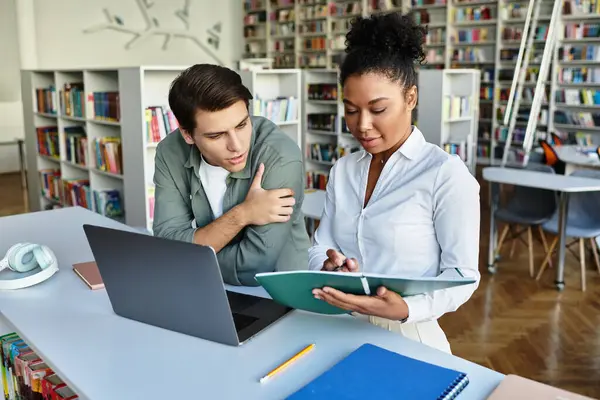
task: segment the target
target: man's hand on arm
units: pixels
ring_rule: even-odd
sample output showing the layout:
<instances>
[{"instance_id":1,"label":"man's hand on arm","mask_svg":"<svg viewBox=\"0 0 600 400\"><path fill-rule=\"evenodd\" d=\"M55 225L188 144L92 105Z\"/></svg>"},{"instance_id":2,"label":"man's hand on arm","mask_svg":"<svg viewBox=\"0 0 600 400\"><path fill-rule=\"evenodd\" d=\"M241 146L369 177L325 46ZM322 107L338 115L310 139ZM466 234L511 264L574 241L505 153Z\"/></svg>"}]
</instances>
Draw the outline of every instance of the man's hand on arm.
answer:
<instances>
[{"instance_id":1,"label":"man's hand on arm","mask_svg":"<svg viewBox=\"0 0 600 400\"><path fill-rule=\"evenodd\" d=\"M244 202L234 207L229 211L205 227L199 228L194 232L193 243L210 246L218 253L247 225L255 225L260 226L272 223L283 223L290 220L295 202L293 190L285 188L281 189L266 190L262 188L262 180L265 166L261 164L258 169Z\"/></svg>"}]
</instances>

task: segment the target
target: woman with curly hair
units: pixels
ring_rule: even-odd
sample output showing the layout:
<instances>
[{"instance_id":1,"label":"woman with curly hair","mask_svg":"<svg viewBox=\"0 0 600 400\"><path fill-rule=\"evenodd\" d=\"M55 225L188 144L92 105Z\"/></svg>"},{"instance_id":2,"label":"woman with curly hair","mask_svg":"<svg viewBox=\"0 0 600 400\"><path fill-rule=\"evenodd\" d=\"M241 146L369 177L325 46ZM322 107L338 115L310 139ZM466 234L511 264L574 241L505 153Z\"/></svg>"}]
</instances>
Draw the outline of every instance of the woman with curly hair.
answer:
<instances>
[{"instance_id":1,"label":"woman with curly hair","mask_svg":"<svg viewBox=\"0 0 600 400\"><path fill-rule=\"evenodd\" d=\"M315 297L345 310L376 325L450 353L450 345L437 320L443 314L454 311L468 300L479 284L480 275L478 269L480 220L479 185L462 160L425 141L423 134L411 122L411 114L417 103L418 92L415 64L424 62L425 56L422 45L426 31L408 16L394 13L355 19L346 37L346 56L340 68L346 124L351 133L361 144L363 149L340 159L331 169L327 186L325 208L309 254L309 269L345 272L365 272L416 277L425 276L462 276L476 278L476 283L404 298L382 286L371 296L353 296L328 287L312 291Z\"/></svg>"}]
</instances>

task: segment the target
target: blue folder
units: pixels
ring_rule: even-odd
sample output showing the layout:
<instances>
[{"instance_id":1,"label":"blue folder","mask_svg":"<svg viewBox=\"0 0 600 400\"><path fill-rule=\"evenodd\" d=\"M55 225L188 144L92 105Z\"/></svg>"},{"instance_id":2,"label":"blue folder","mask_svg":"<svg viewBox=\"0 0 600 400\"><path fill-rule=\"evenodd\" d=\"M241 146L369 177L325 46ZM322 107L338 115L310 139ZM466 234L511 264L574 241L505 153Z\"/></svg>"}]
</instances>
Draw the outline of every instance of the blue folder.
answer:
<instances>
[{"instance_id":1,"label":"blue folder","mask_svg":"<svg viewBox=\"0 0 600 400\"><path fill-rule=\"evenodd\" d=\"M292 395L287 398L291 400L314 399L390 399L447 400L454 399L468 384L469 380L465 373L460 372L411 358L390 351L371 344L364 344L324 373Z\"/></svg>"}]
</instances>

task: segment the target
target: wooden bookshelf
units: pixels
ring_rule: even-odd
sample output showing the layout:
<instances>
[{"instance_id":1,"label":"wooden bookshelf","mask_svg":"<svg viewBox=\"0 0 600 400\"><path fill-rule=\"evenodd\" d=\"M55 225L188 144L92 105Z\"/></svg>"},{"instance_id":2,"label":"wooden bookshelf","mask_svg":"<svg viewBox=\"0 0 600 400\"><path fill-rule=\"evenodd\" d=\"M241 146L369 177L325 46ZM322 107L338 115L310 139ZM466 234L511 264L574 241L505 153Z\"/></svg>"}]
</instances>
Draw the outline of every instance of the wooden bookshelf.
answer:
<instances>
[{"instance_id":1,"label":"wooden bookshelf","mask_svg":"<svg viewBox=\"0 0 600 400\"><path fill-rule=\"evenodd\" d=\"M152 218L154 158L157 142L174 129L173 120L168 124L168 93L171 82L184 67L141 66L137 67L112 69L50 70L22 70L22 92L26 139L29 190L28 199L32 211L76 205L101 213L136 227L151 228ZM74 183L67 187L65 181Z\"/></svg>"}]
</instances>

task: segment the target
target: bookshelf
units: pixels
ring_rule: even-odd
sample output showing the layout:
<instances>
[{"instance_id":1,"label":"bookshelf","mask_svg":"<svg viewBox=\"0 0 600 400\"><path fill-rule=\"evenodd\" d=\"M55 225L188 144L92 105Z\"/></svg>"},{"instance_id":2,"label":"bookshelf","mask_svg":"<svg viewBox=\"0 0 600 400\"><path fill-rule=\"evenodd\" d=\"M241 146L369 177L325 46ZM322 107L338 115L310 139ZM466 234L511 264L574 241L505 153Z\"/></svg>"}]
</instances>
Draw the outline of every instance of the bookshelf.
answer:
<instances>
[{"instance_id":1,"label":"bookshelf","mask_svg":"<svg viewBox=\"0 0 600 400\"><path fill-rule=\"evenodd\" d=\"M505 146L506 129L500 129L515 67L529 0L397 0L375 1L370 0L338 1L306 0L247 0L244 5L245 39L246 43L260 43L264 51L248 49L244 57L270 57L274 59L274 68L299 68L312 71L335 69L343 57L344 37L352 17L409 10L417 22L428 26L428 34L424 46L428 62L418 70L469 68L481 70L479 102L477 164L500 164ZM558 47L566 46L580 56L585 48L586 59L563 59L560 48L556 51L547 84L547 99L541 109L536 136L541 139L547 137L550 131L563 136L573 136L584 141L600 141L600 119L600 96L600 59L587 59L600 45L600 10L595 2L580 2L573 0L564 0L559 30L563 35ZM523 156L522 142L552 10L553 0L545 0L541 7L533 54L529 62L522 101L508 160L519 161ZM414 113L415 124L419 123L418 110L424 102L420 101Z\"/></svg>"},{"instance_id":2,"label":"bookshelf","mask_svg":"<svg viewBox=\"0 0 600 400\"><path fill-rule=\"evenodd\" d=\"M477 141L479 106L478 97L480 90L481 71L477 69L447 69L443 70L424 70L419 72L419 100L422 112L428 116L419 122L419 128L428 142L435 144L451 154L456 154L465 162L472 174L475 174L476 164Z\"/></svg>"},{"instance_id":3,"label":"bookshelf","mask_svg":"<svg viewBox=\"0 0 600 400\"><path fill-rule=\"evenodd\" d=\"M550 99L551 107L551 123L555 133L563 138L569 137L584 146L600 144L600 4L596 2L587 2L565 1L563 5L559 41L554 56L555 71L552 77L553 94Z\"/></svg>"},{"instance_id":4,"label":"bookshelf","mask_svg":"<svg viewBox=\"0 0 600 400\"><path fill-rule=\"evenodd\" d=\"M249 107L251 114L265 117L276 123L283 132L293 139L298 146L302 148L302 133L300 117L302 113L301 80L301 69L265 69L263 70L251 70L239 72L244 85L249 89L253 97L252 102Z\"/></svg>"},{"instance_id":5,"label":"bookshelf","mask_svg":"<svg viewBox=\"0 0 600 400\"><path fill-rule=\"evenodd\" d=\"M28 197L32 211L79 205L133 226L151 229L153 210L153 178L156 143L177 126L168 108L168 93L171 82L184 67L141 66L137 67L109 69L55 70L22 70L22 93L26 140L29 188Z\"/></svg>"},{"instance_id":6,"label":"bookshelf","mask_svg":"<svg viewBox=\"0 0 600 400\"><path fill-rule=\"evenodd\" d=\"M339 71L335 69L308 69L303 71L303 96L304 100L303 115L304 133L303 142L306 176L306 189L325 190L330 170L336 160L343 156L360 149L360 145L349 132L345 126L343 115L344 113L341 88L339 84Z\"/></svg>"}]
</instances>

